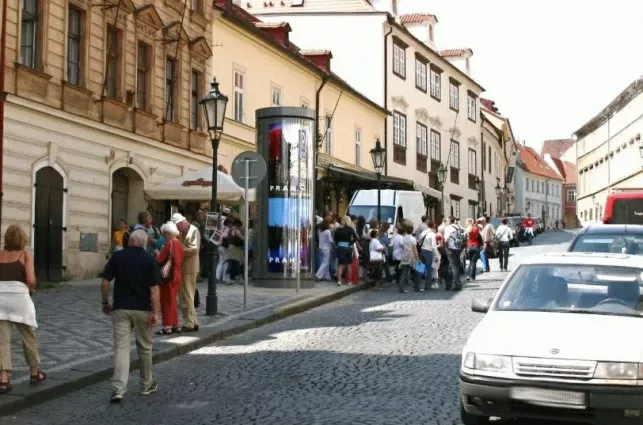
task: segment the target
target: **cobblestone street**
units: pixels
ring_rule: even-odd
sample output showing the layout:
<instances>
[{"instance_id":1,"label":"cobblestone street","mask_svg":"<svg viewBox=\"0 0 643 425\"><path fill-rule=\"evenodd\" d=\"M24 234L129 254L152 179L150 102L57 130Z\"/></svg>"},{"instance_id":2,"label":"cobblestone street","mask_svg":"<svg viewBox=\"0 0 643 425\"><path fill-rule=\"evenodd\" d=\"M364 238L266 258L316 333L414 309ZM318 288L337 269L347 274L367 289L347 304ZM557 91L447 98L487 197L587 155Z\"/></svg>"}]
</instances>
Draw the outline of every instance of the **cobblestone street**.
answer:
<instances>
[{"instance_id":1,"label":"cobblestone street","mask_svg":"<svg viewBox=\"0 0 643 425\"><path fill-rule=\"evenodd\" d=\"M461 348L481 316L470 311L472 299L492 297L506 274L498 272L498 260L491 260L492 272L482 274L475 283L467 284L461 292L432 291L424 293L397 294L395 286L381 292L363 291L335 302L234 337L155 366L155 376L159 386L159 392L149 397L138 396L138 372L133 373L125 400L119 405L108 404L111 391L108 381L0 419L0 424L102 424L215 424L220 425L255 424L295 425L332 424L419 424L460 424L458 405L458 376ZM509 266L511 270L526 256L544 252L563 251L572 236L569 232L549 232L536 238L533 246L513 248Z\"/></svg>"}]
</instances>

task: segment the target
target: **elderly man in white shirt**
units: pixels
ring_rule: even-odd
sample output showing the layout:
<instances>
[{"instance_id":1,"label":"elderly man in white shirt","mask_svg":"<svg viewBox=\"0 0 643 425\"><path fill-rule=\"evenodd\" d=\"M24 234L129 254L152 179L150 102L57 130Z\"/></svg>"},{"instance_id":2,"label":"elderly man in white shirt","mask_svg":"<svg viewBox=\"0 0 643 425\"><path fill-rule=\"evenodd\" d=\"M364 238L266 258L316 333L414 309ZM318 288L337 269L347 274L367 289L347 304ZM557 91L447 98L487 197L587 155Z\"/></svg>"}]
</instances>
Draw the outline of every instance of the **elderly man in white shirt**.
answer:
<instances>
[{"instance_id":1,"label":"elderly man in white shirt","mask_svg":"<svg viewBox=\"0 0 643 425\"><path fill-rule=\"evenodd\" d=\"M434 259L437 254L437 243L436 234L433 229L434 227L434 223L430 221L427 224L427 228L421 232L418 238L418 244L421 249L421 257L426 267L425 276L425 282L424 291L428 290L431 288L433 277L433 263Z\"/></svg>"},{"instance_id":2,"label":"elderly man in white shirt","mask_svg":"<svg viewBox=\"0 0 643 425\"><path fill-rule=\"evenodd\" d=\"M510 247L510 242L514 237L512 229L508 225L508 219L504 217L501 221L501 225L497 228L495 232L495 236L498 241L498 254L500 266L500 271L507 271Z\"/></svg>"}]
</instances>

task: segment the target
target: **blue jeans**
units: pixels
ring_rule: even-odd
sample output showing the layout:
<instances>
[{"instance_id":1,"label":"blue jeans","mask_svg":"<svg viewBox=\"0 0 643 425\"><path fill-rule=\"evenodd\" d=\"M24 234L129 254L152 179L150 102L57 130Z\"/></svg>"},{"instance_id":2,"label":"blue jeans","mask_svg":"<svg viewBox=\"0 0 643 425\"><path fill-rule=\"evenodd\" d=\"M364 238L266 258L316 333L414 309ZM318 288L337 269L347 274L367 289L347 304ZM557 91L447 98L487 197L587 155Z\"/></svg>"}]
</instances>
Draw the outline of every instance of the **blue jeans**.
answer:
<instances>
[{"instance_id":1,"label":"blue jeans","mask_svg":"<svg viewBox=\"0 0 643 425\"><path fill-rule=\"evenodd\" d=\"M487 255L485 251L481 249L480 252L480 258L482 263L482 267L484 271L490 270L489 269L489 264Z\"/></svg>"},{"instance_id":2,"label":"blue jeans","mask_svg":"<svg viewBox=\"0 0 643 425\"><path fill-rule=\"evenodd\" d=\"M469 261L470 261L469 265L468 276L471 280L475 280L477 266L477 262L480 257L482 252L481 253L480 247L476 246L470 246L468 249Z\"/></svg>"},{"instance_id":3,"label":"blue jeans","mask_svg":"<svg viewBox=\"0 0 643 425\"><path fill-rule=\"evenodd\" d=\"M432 281L433 273L433 266L434 254L431 250L421 249L421 255L426 268L424 279L425 279L425 289L429 289Z\"/></svg>"}]
</instances>

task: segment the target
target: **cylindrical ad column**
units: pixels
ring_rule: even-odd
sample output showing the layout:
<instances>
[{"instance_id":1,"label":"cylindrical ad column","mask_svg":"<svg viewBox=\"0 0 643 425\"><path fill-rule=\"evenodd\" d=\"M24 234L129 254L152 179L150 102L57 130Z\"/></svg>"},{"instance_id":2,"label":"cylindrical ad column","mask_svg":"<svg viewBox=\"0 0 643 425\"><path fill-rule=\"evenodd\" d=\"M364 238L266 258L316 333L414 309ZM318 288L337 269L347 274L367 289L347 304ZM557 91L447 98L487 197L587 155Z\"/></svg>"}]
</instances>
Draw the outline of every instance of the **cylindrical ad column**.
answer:
<instances>
[{"instance_id":1,"label":"cylindrical ad column","mask_svg":"<svg viewBox=\"0 0 643 425\"><path fill-rule=\"evenodd\" d=\"M258 206L256 250L254 269L254 279L259 286L262 280L289 280L297 278L297 272L307 279L311 276L312 234L314 190L313 174L314 166L314 135L315 111L306 108L288 107L275 107L256 110L257 150L265 158L267 165L267 176L259 187L257 199Z\"/></svg>"}]
</instances>

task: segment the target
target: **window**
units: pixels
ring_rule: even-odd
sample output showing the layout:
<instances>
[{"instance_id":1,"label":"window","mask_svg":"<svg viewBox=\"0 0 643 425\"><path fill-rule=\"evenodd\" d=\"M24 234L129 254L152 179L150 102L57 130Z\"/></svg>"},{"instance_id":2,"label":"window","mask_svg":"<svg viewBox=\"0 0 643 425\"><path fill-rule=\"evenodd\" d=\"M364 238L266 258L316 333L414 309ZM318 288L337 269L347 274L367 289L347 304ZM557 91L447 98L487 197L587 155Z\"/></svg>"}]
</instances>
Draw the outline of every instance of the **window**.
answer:
<instances>
[{"instance_id":1,"label":"window","mask_svg":"<svg viewBox=\"0 0 643 425\"><path fill-rule=\"evenodd\" d=\"M68 40L67 63L67 82L80 87L81 81L81 72L82 42L82 11L74 7L70 6L68 16Z\"/></svg>"},{"instance_id":2,"label":"window","mask_svg":"<svg viewBox=\"0 0 643 425\"><path fill-rule=\"evenodd\" d=\"M491 146L489 145L487 146L488 160L488 170L490 174L492 172L492 168L491 164L492 160L491 151Z\"/></svg>"},{"instance_id":3,"label":"window","mask_svg":"<svg viewBox=\"0 0 643 425\"><path fill-rule=\"evenodd\" d=\"M165 94L166 98L165 113L165 119L168 121L175 121L177 117L176 116L176 75L177 61L169 56L166 60L166 73Z\"/></svg>"},{"instance_id":4,"label":"window","mask_svg":"<svg viewBox=\"0 0 643 425\"><path fill-rule=\"evenodd\" d=\"M476 211L477 207L477 203L471 203L471 200L468 205L468 211L469 217L474 218L474 219L477 218Z\"/></svg>"},{"instance_id":5,"label":"window","mask_svg":"<svg viewBox=\"0 0 643 425\"><path fill-rule=\"evenodd\" d=\"M191 130L198 130L200 126L199 101L200 99L202 79L201 73L200 72L192 70L192 77L191 104L190 126Z\"/></svg>"},{"instance_id":6,"label":"window","mask_svg":"<svg viewBox=\"0 0 643 425\"><path fill-rule=\"evenodd\" d=\"M146 110L148 109L148 97L150 81L150 66L151 50L150 46L145 43L139 41L138 46L137 71L137 106L139 109Z\"/></svg>"},{"instance_id":7,"label":"window","mask_svg":"<svg viewBox=\"0 0 643 425\"><path fill-rule=\"evenodd\" d=\"M420 123L416 123L416 150L417 154L426 157L428 156L428 127Z\"/></svg>"},{"instance_id":8,"label":"window","mask_svg":"<svg viewBox=\"0 0 643 425\"><path fill-rule=\"evenodd\" d=\"M203 13L202 4L202 0L192 0L192 10L199 13Z\"/></svg>"},{"instance_id":9,"label":"window","mask_svg":"<svg viewBox=\"0 0 643 425\"><path fill-rule=\"evenodd\" d=\"M574 189L568 189L567 192L567 201L570 202L575 202L576 200L576 190Z\"/></svg>"},{"instance_id":10,"label":"window","mask_svg":"<svg viewBox=\"0 0 643 425\"><path fill-rule=\"evenodd\" d=\"M455 84L452 80L449 85L449 102L450 108L456 111L460 110L459 109L459 86Z\"/></svg>"},{"instance_id":11,"label":"window","mask_svg":"<svg viewBox=\"0 0 643 425\"><path fill-rule=\"evenodd\" d=\"M428 91L427 90L427 66L426 62L419 58L416 58L416 68L415 83L416 87L424 92Z\"/></svg>"},{"instance_id":12,"label":"window","mask_svg":"<svg viewBox=\"0 0 643 425\"><path fill-rule=\"evenodd\" d=\"M441 134L431 129L430 136L430 149L431 159L435 161L441 161Z\"/></svg>"},{"instance_id":13,"label":"window","mask_svg":"<svg viewBox=\"0 0 643 425\"><path fill-rule=\"evenodd\" d=\"M21 59L24 66L34 69L38 66L37 57L39 46L38 47L39 27L38 22L39 16L39 12L38 8L39 4L39 0L23 0L21 22Z\"/></svg>"},{"instance_id":14,"label":"window","mask_svg":"<svg viewBox=\"0 0 643 425\"><path fill-rule=\"evenodd\" d=\"M359 166L361 166L361 129L357 128L355 130L355 164Z\"/></svg>"},{"instance_id":15,"label":"window","mask_svg":"<svg viewBox=\"0 0 643 425\"><path fill-rule=\"evenodd\" d=\"M430 95L437 100L441 100L441 75L436 69L430 69Z\"/></svg>"},{"instance_id":16,"label":"window","mask_svg":"<svg viewBox=\"0 0 643 425\"><path fill-rule=\"evenodd\" d=\"M473 149L469 148L468 151L468 174L476 176L477 174L477 152Z\"/></svg>"},{"instance_id":17,"label":"window","mask_svg":"<svg viewBox=\"0 0 643 425\"><path fill-rule=\"evenodd\" d=\"M468 94L468 117L470 121L476 122L477 114L477 102L476 97L472 96L472 94Z\"/></svg>"},{"instance_id":18,"label":"window","mask_svg":"<svg viewBox=\"0 0 643 425\"><path fill-rule=\"evenodd\" d=\"M456 219L460 219L460 201L459 199L451 198L451 212L454 218Z\"/></svg>"},{"instance_id":19,"label":"window","mask_svg":"<svg viewBox=\"0 0 643 425\"><path fill-rule=\"evenodd\" d=\"M486 151L486 144L483 140L482 144L481 157L481 162L483 171L487 171Z\"/></svg>"},{"instance_id":20,"label":"window","mask_svg":"<svg viewBox=\"0 0 643 425\"><path fill-rule=\"evenodd\" d=\"M394 111L393 113L394 129L393 127L394 133L394 141L393 139L394 144L402 147L406 148L406 116L398 112Z\"/></svg>"},{"instance_id":21,"label":"window","mask_svg":"<svg viewBox=\"0 0 643 425\"><path fill-rule=\"evenodd\" d=\"M307 100L303 99L301 101L301 107L303 108L307 108L305 109L309 108L309 102Z\"/></svg>"},{"instance_id":22,"label":"window","mask_svg":"<svg viewBox=\"0 0 643 425\"><path fill-rule=\"evenodd\" d=\"M272 102L272 106L281 106L281 96L282 98L281 92L281 88L280 88L276 86L272 86L272 97L271 95Z\"/></svg>"},{"instance_id":23,"label":"window","mask_svg":"<svg viewBox=\"0 0 643 425\"><path fill-rule=\"evenodd\" d=\"M234 70L234 121L244 122L245 102L245 73L239 70Z\"/></svg>"},{"instance_id":24,"label":"window","mask_svg":"<svg viewBox=\"0 0 643 425\"><path fill-rule=\"evenodd\" d=\"M460 146L458 142L452 140L451 142L450 153L450 157L449 159L450 163L450 167L459 169L460 167Z\"/></svg>"},{"instance_id":25,"label":"window","mask_svg":"<svg viewBox=\"0 0 643 425\"><path fill-rule=\"evenodd\" d=\"M406 64L406 52L405 47L398 42L393 42L393 73L397 75L402 78L405 78Z\"/></svg>"},{"instance_id":26,"label":"window","mask_svg":"<svg viewBox=\"0 0 643 425\"><path fill-rule=\"evenodd\" d=\"M107 29L106 52L107 73L106 84L106 94L108 97L116 99L120 93L120 80L119 82L121 64L120 45L121 35L119 30L113 26L108 25Z\"/></svg>"},{"instance_id":27,"label":"window","mask_svg":"<svg viewBox=\"0 0 643 425\"><path fill-rule=\"evenodd\" d=\"M325 146L325 153L329 155L333 154L332 153L332 115L328 114L327 114L325 118L326 123Z\"/></svg>"}]
</instances>

